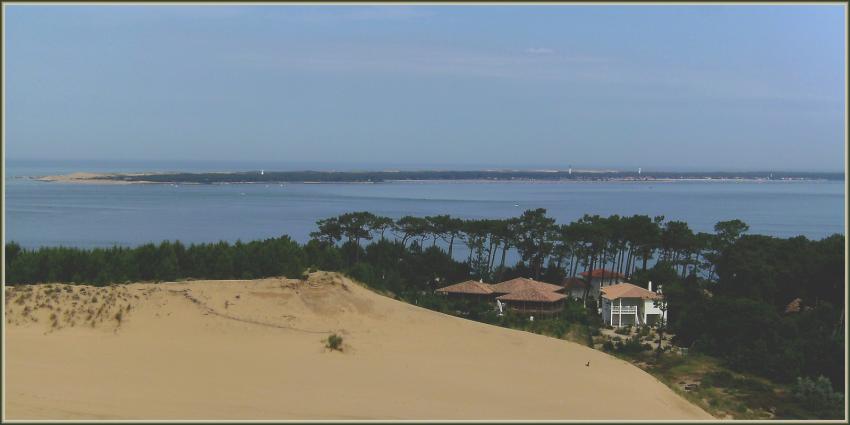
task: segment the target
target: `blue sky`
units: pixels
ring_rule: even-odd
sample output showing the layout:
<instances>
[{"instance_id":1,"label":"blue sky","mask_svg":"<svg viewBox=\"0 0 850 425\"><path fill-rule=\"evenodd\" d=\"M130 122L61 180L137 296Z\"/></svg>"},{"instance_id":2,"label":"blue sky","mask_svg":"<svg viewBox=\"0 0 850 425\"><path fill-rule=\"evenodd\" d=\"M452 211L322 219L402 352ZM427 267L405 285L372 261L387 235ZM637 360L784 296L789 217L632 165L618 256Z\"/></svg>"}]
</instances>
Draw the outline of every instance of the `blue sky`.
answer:
<instances>
[{"instance_id":1,"label":"blue sky","mask_svg":"<svg viewBox=\"0 0 850 425\"><path fill-rule=\"evenodd\" d=\"M844 170L846 8L836 6L397 6L6 6L5 10L6 154L8 159L203 160L269 161L387 166L544 167L586 167L723 170L728 169Z\"/></svg>"}]
</instances>

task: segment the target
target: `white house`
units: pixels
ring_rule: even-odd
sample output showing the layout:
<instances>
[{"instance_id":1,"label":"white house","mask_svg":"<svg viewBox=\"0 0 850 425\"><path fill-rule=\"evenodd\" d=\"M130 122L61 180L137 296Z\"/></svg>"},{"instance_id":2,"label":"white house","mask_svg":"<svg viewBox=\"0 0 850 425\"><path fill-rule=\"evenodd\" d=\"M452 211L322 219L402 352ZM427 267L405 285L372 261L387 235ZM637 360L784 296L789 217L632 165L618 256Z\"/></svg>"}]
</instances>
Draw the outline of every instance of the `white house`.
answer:
<instances>
[{"instance_id":1,"label":"white house","mask_svg":"<svg viewBox=\"0 0 850 425\"><path fill-rule=\"evenodd\" d=\"M564 288L564 293L571 298L576 300L580 300L584 298L585 291L588 285L583 279L576 277L571 277L564 279L562 285Z\"/></svg>"},{"instance_id":2,"label":"white house","mask_svg":"<svg viewBox=\"0 0 850 425\"><path fill-rule=\"evenodd\" d=\"M658 292L651 291L653 283L649 282L649 290L630 283L622 283L606 286L601 289L602 310L601 312L603 320L606 325L618 327L629 325L651 325L659 321L665 313L661 308L663 304L663 296Z\"/></svg>"},{"instance_id":3,"label":"white house","mask_svg":"<svg viewBox=\"0 0 850 425\"><path fill-rule=\"evenodd\" d=\"M602 288L607 286L625 282L625 276L621 273L605 269L594 269L589 272L584 272L580 273L581 278L586 282L589 282L591 286L589 294L598 301L600 298Z\"/></svg>"}]
</instances>

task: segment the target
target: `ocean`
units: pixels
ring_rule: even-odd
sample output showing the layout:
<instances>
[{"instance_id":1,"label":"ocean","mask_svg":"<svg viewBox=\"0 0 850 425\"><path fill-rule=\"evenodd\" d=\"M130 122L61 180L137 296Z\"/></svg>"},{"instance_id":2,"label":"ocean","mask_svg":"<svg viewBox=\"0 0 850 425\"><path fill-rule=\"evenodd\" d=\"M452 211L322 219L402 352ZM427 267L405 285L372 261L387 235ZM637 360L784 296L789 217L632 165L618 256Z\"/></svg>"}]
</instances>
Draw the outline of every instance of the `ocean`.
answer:
<instances>
[{"instance_id":1,"label":"ocean","mask_svg":"<svg viewBox=\"0 0 850 425\"><path fill-rule=\"evenodd\" d=\"M300 168L254 163L150 162L124 163L57 161L52 162L10 161L6 163L5 241L15 241L28 248L47 246L101 247L115 245L130 246L165 240L180 240L186 243L264 239L287 234L302 243L308 240L317 220L352 211L366 211L392 217L446 214L463 218L504 218L517 216L527 209L542 207L560 223L571 222L584 214L619 215L643 214L687 222L694 231L712 232L715 222L738 218L749 224L751 233L785 237L802 235L816 240L835 233L845 234L845 182L806 181L563 182L394 182L370 184L307 184L171 185L91 185L39 182L21 177L67 173L77 171L105 172L134 171L216 171L305 169Z\"/></svg>"}]
</instances>

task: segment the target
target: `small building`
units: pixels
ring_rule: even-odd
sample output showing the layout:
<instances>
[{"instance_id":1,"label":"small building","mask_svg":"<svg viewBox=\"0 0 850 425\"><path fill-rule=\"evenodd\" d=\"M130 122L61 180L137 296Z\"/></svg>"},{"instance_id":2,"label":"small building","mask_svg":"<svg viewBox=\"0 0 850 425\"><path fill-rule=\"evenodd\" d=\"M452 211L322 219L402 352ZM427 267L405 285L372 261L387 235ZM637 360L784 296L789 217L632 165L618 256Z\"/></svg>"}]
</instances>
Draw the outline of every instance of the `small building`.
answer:
<instances>
[{"instance_id":1,"label":"small building","mask_svg":"<svg viewBox=\"0 0 850 425\"><path fill-rule=\"evenodd\" d=\"M497 296L523 291L529 289L535 289L542 292L560 293L564 292L564 287L534 280L532 279L519 277L495 284L491 285L490 287Z\"/></svg>"},{"instance_id":2,"label":"small building","mask_svg":"<svg viewBox=\"0 0 850 425\"><path fill-rule=\"evenodd\" d=\"M802 302L802 298L796 298L790 302L786 307L784 311L785 314L798 313L801 311Z\"/></svg>"},{"instance_id":3,"label":"small building","mask_svg":"<svg viewBox=\"0 0 850 425\"><path fill-rule=\"evenodd\" d=\"M491 300L494 296L494 292L491 285L480 281L469 280L466 281L440 288L438 288L435 292L445 295L466 299Z\"/></svg>"},{"instance_id":4,"label":"small building","mask_svg":"<svg viewBox=\"0 0 850 425\"><path fill-rule=\"evenodd\" d=\"M618 327L629 325L651 325L657 323L665 313L659 306L664 300L661 294L630 283L621 283L613 285L606 286L601 289L602 307L601 312L603 320L606 325ZM648 287L652 288L651 281Z\"/></svg>"},{"instance_id":5,"label":"small building","mask_svg":"<svg viewBox=\"0 0 850 425\"><path fill-rule=\"evenodd\" d=\"M584 281L590 283L591 287L589 295L599 301L601 293L601 288L606 286L613 285L625 282L625 276L621 273L605 269L594 269L589 272L586 271L579 274Z\"/></svg>"},{"instance_id":6,"label":"small building","mask_svg":"<svg viewBox=\"0 0 850 425\"><path fill-rule=\"evenodd\" d=\"M568 297L563 294L550 291L535 287L528 287L528 288L496 297L497 301L504 303L507 309L522 313L530 313L547 315L557 313L563 310L564 306L564 299Z\"/></svg>"},{"instance_id":7,"label":"small building","mask_svg":"<svg viewBox=\"0 0 850 425\"><path fill-rule=\"evenodd\" d=\"M565 294L574 299L579 300L583 299L586 289L589 286L585 280L578 277L569 277L564 279L563 284Z\"/></svg>"}]
</instances>

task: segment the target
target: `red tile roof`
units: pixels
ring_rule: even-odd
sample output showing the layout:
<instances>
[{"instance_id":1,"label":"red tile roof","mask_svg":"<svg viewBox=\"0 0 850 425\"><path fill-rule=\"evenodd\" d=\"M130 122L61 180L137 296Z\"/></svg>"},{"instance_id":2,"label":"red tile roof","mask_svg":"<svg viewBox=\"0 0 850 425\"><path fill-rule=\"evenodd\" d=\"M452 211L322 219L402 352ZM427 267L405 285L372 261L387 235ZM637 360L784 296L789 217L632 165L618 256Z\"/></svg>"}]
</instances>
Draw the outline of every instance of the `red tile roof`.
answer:
<instances>
[{"instance_id":1,"label":"red tile roof","mask_svg":"<svg viewBox=\"0 0 850 425\"><path fill-rule=\"evenodd\" d=\"M621 273L605 269L595 269L590 272L591 273L585 272L580 273L580 275L586 277L590 274L594 278L625 278L625 275L621 274Z\"/></svg>"},{"instance_id":2,"label":"red tile roof","mask_svg":"<svg viewBox=\"0 0 850 425\"><path fill-rule=\"evenodd\" d=\"M488 295L493 293L493 291L490 284L477 281L470 280L437 289L436 292L467 294Z\"/></svg>"},{"instance_id":3,"label":"red tile roof","mask_svg":"<svg viewBox=\"0 0 850 425\"><path fill-rule=\"evenodd\" d=\"M601 287L602 297L611 300L622 298L660 299L662 299L661 295L636 285L629 283L622 283L618 284Z\"/></svg>"},{"instance_id":4,"label":"red tile roof","mask_svg":"<svg viewBox=\"0 0 850 425\"><path fill-rule=\"evenodd\" d=\"M563 290L563 287L526 278L521 277L491 285L493 292L501 294L505 294L517 292L531 288L546 292L554 292Z\"/></svg>"},{"instance_id":5,"label":"red tile roof","mask_svg":"<svg viewBox=\"0 0 850 425\"><path fill-rule=\"evenodd\" d=\"M538 302L555 302L566 298L566 295L544 290L537 288L531 287L529 288L497 297L497 300L506 301Z\"/></svg>"}]
</instances>

